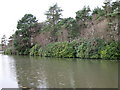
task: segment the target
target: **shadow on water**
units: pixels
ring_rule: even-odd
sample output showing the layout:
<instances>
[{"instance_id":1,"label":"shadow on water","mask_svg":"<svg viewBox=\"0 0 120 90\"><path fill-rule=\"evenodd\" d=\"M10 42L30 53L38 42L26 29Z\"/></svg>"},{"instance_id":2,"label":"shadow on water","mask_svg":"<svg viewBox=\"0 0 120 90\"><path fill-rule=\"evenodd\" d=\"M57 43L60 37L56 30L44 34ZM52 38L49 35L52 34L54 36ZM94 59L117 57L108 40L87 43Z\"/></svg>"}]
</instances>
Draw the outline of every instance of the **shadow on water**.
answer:
<instances>
[{"instance_id":1,"label":"shadow on water","mask_svg":"<svg viewBox=\"0 0 120 90\"><path fill-rule=\"evenodd\" d=\"M117 61L113 61L97 60L86 60L70 58L53 58L37 57L19 56L12 56L13 59L15 64L16 72L17 84L18 82L19 87L44 88L117 88L118 86L118 65Z\"/></svg>"}]
</instances>

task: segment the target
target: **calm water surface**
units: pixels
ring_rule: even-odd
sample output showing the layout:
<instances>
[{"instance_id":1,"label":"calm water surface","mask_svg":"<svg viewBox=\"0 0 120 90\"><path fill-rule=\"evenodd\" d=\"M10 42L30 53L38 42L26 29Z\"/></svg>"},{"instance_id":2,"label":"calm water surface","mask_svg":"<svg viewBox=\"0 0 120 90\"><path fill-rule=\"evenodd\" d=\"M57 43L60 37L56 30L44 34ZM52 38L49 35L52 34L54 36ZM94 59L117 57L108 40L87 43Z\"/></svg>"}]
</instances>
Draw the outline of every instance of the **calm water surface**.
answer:
<instances>
[{"instance_id":1,"label":"calm water surface","mask_svg":"<svg viewBox=\"0 0 120 90\"><path fill-rule=\"evenodd\" d=\"M77 59L69 58L71 59L63 58L43 58L39 57L19 56L12 56L4 55L0 54L0 88L9 88L26 87L48 88L117 88L118 86L118 63L117 61L97 60L87 60Z\"/></svg>"}]
</instances>

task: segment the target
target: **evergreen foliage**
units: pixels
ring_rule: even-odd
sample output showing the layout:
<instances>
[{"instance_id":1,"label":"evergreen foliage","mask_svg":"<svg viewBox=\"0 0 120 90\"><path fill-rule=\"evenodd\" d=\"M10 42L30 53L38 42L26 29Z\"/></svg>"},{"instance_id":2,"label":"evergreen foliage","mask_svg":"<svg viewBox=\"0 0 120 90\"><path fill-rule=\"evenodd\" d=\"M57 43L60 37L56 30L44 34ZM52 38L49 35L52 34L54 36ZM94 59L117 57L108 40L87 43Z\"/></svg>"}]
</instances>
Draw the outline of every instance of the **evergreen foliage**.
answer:
<instances>
[{"instance_id":1,"label":"evergreen foliage","mask_svg":"<svg viewBox=\"0 0 120 90\"><path fill-rule=\"evenodd\" d=\"M68 33L68 37L69 39L73 39L79 35L79 27L76 20L70 17L68 18L66 18L60 21L59 23L63 29L64 28L67 29Z\"/></svg>"},{"instance_id":2,"label":"evergreen foliage","mask_svg":"<svg viewBox=\"0 0 120 90\"><path fill-rule=\"evenodd\" d=\"M33 46L30 50L30 55L33 56L38 56L39 55L38 50L39 52L40 45L37 44Z\"/></svg>"},{"instance_id":3,"label":"evergreen foliage","mask_svg":"<svg viewBox=\"0 0 120 90\"><path fill-rule=\"evenodd\" d=\"M56 42L56 43L51 43L51 44L49 44L42 49L39 49L39 52L41 56L46 56L46 57L68 57L69 59L70 57L75 57L75 50L73 44L67 42ZM41 53L41 52L43 52ZM42 55L41 54L42 54Z\"/></svg>"},{"instance_id":4,"label":"evergreen foliage","mask_svg":"<svg viewBox=\"0 0 120 90\"><path fill-rule=\"evenodd\" d=\"M88 5L88 7L84 6L83 9L76 12L76 20L79 21L85 22L87 19L90 19L90 11L91 11L89 7Z\"/></svg>"},{"instance_id":5,"label":"evergreen foliage","mask_svg":"<svg viewBox=\"0 0 120 90\"><path fill-rule=\"evenodd\" d=\"M37 23L36 17L31 14L25 14L23 18L22 16L22 19L18 21L17 28L18 29L15 33L14 40L14 45L17 52L21 55L28 55L29 54L29 50L31 47L31 28L35 26L34 25L38 24Z\"/></svg>"},{"instance_id":6,"label":"evergreen foliage","mask_svg":"<svg viewBox=\"0 0 120 90\"><path fill-rule=\"evenodd\" d=\"M57 32L59 28L57 24L58 24L58 23L61 19L61 17L62 13L60 12L64 11L59 7L58 6L56 3L55 5L51 6L47 12L45 14L47 17L47 21L48 25L47 26L46 25L44 29L45 31L48 27L51 32L51 37L55 38L54 42L56 39L55 35L56 37L56 32Z\"/></svg>"},{"instance_id":7,"label":"evergreen foliage","mask_svg":"<svg viewBox=\"0 0 120 90\"><path fill-rule=\"evenodd\" d=\"M104 46L100 52L102 60L103 59L120 59L120 45L119 47L120 44L117 42L113 42L115 41L108 43L105 47Z\"/></svg>"}]
</instances>

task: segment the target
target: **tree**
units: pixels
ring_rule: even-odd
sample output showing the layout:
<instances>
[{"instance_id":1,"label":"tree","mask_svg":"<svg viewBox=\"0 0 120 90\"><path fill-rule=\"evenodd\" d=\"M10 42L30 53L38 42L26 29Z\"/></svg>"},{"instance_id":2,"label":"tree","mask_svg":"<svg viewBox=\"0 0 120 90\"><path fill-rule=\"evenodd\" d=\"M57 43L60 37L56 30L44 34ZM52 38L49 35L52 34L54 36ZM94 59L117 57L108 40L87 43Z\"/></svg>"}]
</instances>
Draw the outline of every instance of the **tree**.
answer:
<instances>
[{"instance_id":1,"label":"tree","mask_svg":"<svg viewBox=\"0 0 120 90\"><path fill-rule=\"evenodd\" d=\"M60 6L59 8L57 4L56 4L52 6L51 6L47 12L44 14L47 15L47 20L49 23L49 24L53 25L53 26L57 24L61 18L60 17L62 14L61 15L62 9L60 9Z\"/></svg>"},{"instance_id":2,"label":"tree","mask_svg":"<svg viewBox=\"0 0 120 90\"><path fill-rule=\"evenodd\" d=\"M112 10L114 11L115 9L115 11L119 9L120 11L120 1L114 1L116 2L112 2Z\"/></svg>"},{"instance_id":3,"label":"tree","mask_svg":"<svg viewBox=\"0 0 120 90\"><path fill-rule=\"evenodd\" d=\"M120 1L114 1L116 2L112 2L112 8L113 14L112 12L113 16L118 16L119 19L120 17Z\"/></svg>"},{"instance_id":4,"label":"tree","mask_svg":"<svg viewBox=\"0 0 120 90\"><path fill-rule=\"evenodd\" d=\"M78 25L75 19L70 17L69 18L65 18L63 19L59 22L60 26L68 30L68 35L69 41L70 41L79 35L79 30L78 32L79 28Z\"/></svg>"},{"instance_id":5,"label":"tree","mask_svg":"<svg viewBox=\"0 0 120 90\"><path fill-rule=\"evenodd\" d=\"M105 14L104 15L104 10L98 7L94 9L92 13L93 14L97 14L100 18L100 16L104 16Z\"/></svg>"},{"instance_id":6,"label":"tree","mask_svg":"<svg viewBox=\"0 0 120 90\"><path fill-rule=\"evenodd\" d=\"M104 9L106 15L110 13L111 13L112 10L111 5L111 0L105 0L104 2L104 6L102 6Z\"/></svg>"},{"instance_id":7,"label":"tree","mask_svg":"<svg viewBox=\"0 0 120 90\"><path fill-rule=\"evenodd\" d=\"M83 9L76 12L76 20L78 21L82 21L83 22L87 20L88 18L89 20L90 14L89 12L91 11L89 7L88 5L88 7L84 6Z\"/></svg>"},{"instance_id":8,"label":"tree","mask_svg":"<svg viewBox=\"0 0 120 90\"><path fill-rule=\"evenodd\" d=\"M53 32L56 28L56 26L61 19L61 17L62 13L61 15L62 9L60 9L60 6L59 8L57 4L56 4L52 6L51 6L47 12L44 14L47 15L47 21L49 25L50 25L53 30Z\"/></svg>"},{"instance_id":9,"label":"tree","mask_svg":"<svg viewBox=\"0 0 120 90\"><path fill-rule=\"evenodd\" d=\"M31 30L37 23L36 17L31 14L25 14L23 18L22 16L22 19L18 21L17 28L18 29L15 33L14 40L14 44L15 48L18 52L20 54L29 54L29 50L31 47L31 33L32 31Z\"/></svg>"},{"instance_id":10,"label":"tree","mask_svg":"<svg viewBox=\"0 0 120 90\"><path fill-rule=\"evenodd\" d=\"M62 13L61 15L62 9L60 9L60 6L59 8L57 4L54 5L49 8L49 10L44 14L47 15L47 19L49 30L51 30L51 34L50 39L51 42L57 41L57 38L56 33L59 28L57 24L58 24L58 23L61 19L61 17Z\"/></svg>"},{"instance_id":11,"label":"tree","mask_svg":"<svg viewBox=\"0 0 120 90\"><path fill-rule=\"evenodd\" d=\"M31 14L25 14L23 18L22 16L22 19L18 21L17 28L19 30L28 29L32 27L36 24L38 20L36 20L36 17Z\"/></svg>"},{"instance_id":12,"label":"tree","mask_svg":"<svg viewBox=\"0 0 120 90\"><path fill-rule=\"evenodd\" d=\"M4 36L1 38L1 41L2 49L4 49L7 43L6 35L2 35Z\"/></svg>"}]
</instances>

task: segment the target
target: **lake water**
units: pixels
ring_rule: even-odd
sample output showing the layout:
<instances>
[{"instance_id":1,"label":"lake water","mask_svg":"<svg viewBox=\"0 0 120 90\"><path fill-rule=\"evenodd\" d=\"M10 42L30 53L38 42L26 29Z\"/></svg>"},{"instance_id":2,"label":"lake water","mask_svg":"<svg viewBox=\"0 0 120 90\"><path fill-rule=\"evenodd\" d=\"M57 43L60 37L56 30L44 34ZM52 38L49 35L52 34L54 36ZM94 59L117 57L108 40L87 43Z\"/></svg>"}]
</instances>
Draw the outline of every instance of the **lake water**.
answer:
<instances>
[{"instance_id":1,"label":"lake water","mask_svg":"<svg viewBox=\"0 0 120 90\"><path fill-rule=\"evenodd\" d=\"M0 54L0 88L11 88L26 87L45 88L118 88L118 61L112 60L86 60L70 58L51 58L39 57L19 56L12 56L4 55Z\"/></svg>"}]
</instances>

